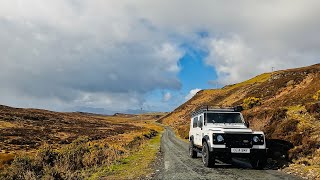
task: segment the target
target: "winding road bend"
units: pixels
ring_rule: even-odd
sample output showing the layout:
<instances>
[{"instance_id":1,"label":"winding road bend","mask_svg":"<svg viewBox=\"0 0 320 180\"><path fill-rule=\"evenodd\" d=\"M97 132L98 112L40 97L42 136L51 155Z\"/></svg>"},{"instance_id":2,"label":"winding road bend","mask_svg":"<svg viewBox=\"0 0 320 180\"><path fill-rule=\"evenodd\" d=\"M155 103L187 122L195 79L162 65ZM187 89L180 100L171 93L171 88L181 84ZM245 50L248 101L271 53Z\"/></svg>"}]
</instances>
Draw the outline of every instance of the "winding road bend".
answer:
<instances>
[{"instance_id":1,"label":"winding road bend","mask_svg":"<svg viewBox=\"0 0 320 180\"><path fill-rule=\"evenodd\" d=\"M193 159L188 156L188 143L185 142L177 138L175 134L171 128L166 128L162 136L161 143L161 150L163 153L163 161L161 169L153 179L185 179L199 180L212 179L227 180L242 179L255 179L253 180L262 179L272 180L274 179L291 180L300 179L300 178L286 174L282 172L275 170L256 170L252 169L249 163L234 159L233 160L232 164L225 164L221 162L217 161L215 168L207 168L203 166L201 159L201 155L199 153L197 159Z\"/></svg>"}]
</instances>

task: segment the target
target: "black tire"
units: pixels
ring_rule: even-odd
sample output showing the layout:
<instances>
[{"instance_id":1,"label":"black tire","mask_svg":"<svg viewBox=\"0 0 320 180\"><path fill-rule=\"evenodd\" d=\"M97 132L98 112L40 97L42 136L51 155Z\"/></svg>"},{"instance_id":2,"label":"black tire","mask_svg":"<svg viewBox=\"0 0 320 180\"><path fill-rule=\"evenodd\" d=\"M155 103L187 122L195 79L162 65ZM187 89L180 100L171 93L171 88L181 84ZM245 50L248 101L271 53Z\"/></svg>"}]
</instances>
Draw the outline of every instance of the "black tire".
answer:
<instances>
[{"instance_id":1,"label":"black tire","mask_svg":"<svg viewBox=\"0 0 320 180\"><path fill-rule=\"evenodd\" d=\"M264 169L265 165L266 167L267 162L266 158L260 157L255 157L251 159L250 160L251 166L255 169L261 170Z\"/></svg>"},{"instance_id":2,"label":"black tire","mask_svg":"<svg viewBox=\"0 0 320 180\"><path fill-rule=\"evenodd\" d=\"M209 151L209 147L207 143L208 142L203 142L202 149L202 160L205 167L213 167L215 164L215 158L213 152L211 152Z\"/></svg>"},{"instance_id":3,"label":"black tire","mask_svg":"<svg viewBox=\"0 0 320 180\"><path fill-rule=\"evenodd\" d=\"M192 158L197 158L197 151L194 150L194 144L192 139L189 144L189 156Z\"/></svg>"}]
</instances>

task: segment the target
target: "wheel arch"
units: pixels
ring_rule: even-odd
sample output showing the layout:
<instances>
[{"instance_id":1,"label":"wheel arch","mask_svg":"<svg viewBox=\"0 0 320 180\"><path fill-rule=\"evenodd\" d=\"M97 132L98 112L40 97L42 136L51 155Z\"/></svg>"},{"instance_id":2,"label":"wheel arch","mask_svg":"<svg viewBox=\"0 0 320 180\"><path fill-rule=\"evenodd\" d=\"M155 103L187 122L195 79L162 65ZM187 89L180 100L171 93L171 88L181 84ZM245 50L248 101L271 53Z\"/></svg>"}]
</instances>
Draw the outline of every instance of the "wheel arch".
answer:
<instances>
[{"instance_id":1,"label":"wheel arch","mask_svg":"<svg viewBox=\"0 0 320 180\"><path fill-rule=\"evenodd\" d=\"M213 149L211 145L209 136L207 135L205 135L202 139L202 145L205 141L206 142L208 146L210 151L213 151Z\"/></svg>"},{"instance_id":2,"label":"wheel arch","mask_svg":"<svg viewBox=\"0 0 320 180\"><path fill-rule=\"evenodd\" d=\"M189 141L194 141L194 136L192 134L189 138Z\"/></svg>"},{"instance_id":3,"label":"wheel arch","mask_svg":"<svg viewBox=\"0 0 320 180\"><path fill-rule=\"evenodd\" d=\"M205 135L202 139L202 143L205 142L209 143L210 141L210 139L208 135Z\"/></svg>"}]
</instances>

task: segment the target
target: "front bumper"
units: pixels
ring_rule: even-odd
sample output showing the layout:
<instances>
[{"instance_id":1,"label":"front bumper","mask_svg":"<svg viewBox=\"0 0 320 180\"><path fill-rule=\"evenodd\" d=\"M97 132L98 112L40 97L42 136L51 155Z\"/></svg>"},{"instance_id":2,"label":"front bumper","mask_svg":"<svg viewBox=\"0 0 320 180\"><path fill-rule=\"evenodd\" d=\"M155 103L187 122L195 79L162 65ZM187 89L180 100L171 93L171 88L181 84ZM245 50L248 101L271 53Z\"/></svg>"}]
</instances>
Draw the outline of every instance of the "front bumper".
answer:
<instances>
[{"instance_id":1,"label":"front bumper","mask_svg":"<svg viewBox=\"0 0 320 180\"><path fill-rule=\"evenodd\" d=\"M241 157L245 158L254 157L266 157L267 153L267 149L256 149L250 148L250 153L231 153L231 148L213 148L213 153L215 157L220 157L224 158L229 157Z\"/></svg>"}]
</instances>

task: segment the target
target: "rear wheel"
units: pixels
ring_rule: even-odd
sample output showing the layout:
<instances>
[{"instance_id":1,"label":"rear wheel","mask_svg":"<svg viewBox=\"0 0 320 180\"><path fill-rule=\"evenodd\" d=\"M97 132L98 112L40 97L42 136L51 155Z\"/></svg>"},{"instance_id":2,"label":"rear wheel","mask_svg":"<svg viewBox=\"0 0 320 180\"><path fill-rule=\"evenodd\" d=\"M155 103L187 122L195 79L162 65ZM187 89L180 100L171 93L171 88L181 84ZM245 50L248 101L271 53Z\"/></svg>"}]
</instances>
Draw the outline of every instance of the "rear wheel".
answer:
<instances>
[{"instance_id":1,"label":"rear wheel","mask_svg":"<svg viewBox=\"0 0 320 180\"><path fill-rule=\"evenodd\" d=\"M196 158L197 156L197 151L194 150L194 145L193 140L191 140L189 146L189 156L192 158Z\"/></svg>"},{"instance_id":2,"label":"rear wheel","mask_svg":"<svg viewBox=\"0 0 320 180\"><path fill-rule=\"evenodd\" d=\"M211 152L209 151L209 147L207 143L208 142L203 142L202 149L202 160L205 167L213 167L215 163L215 160L213 152Z\"/></svg>"}]
</instances>

